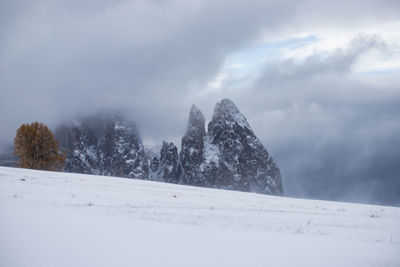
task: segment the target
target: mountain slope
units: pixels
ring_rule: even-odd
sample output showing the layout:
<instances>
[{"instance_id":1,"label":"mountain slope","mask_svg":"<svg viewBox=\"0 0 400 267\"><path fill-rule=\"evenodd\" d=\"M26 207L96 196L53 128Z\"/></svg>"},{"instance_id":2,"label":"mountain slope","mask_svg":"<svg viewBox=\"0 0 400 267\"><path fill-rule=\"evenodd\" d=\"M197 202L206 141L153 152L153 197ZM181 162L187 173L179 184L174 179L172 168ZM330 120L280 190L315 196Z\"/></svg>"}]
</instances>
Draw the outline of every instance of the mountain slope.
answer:
<instances>
[{"instance_id":1,"label":"mountain slope","mask_svg":"<svg viewBox=\"0 0 400 267\"><path fill-rule=\"evenodd\" d=\"M0 266L190 266L399 266L400 259L400 208L310 200L295 199L257 194L178 185L139 180L78 174L47 172L13 168L0 167Z\"/></svg>"},{"instance_id":2,"label":"mountain slope","mask_svg":"<svg viewBox=\"0 0 400 267\"><path fill-rule=\"evenodd\" d=\"M276 195L282 195L283 191L280 171L277 165L252 130L245 117L231 100L225 98L216 104L213 117L208 126L208 131L205 130L205 119L202 113L194 104L191 108L186 132L182 139L180 153L174 143L164 142L157 156L153 150L145 149L135 125L118 113L101 114L83 119L78 122L62 125L56 131L56 136L60 143L62 149L67 151L67 160L63 171L69 172L135 178L181 184L227 189Z\"/></svg>"},{"instance_id":3,"label":"mountain slope","mask_svg":"<svg viewBox=\"0 0 400 267\"><path fill-rule=\"evenodd\" d=\"M128 121L122 115L112 113L110 114L102 114L84 119L78 122L65 124L59 127L55 133L62 149L67 151L67 160L63 171L70 172L93 174L97 174L109 176L115 176L144 179L148 178L148 168L145 156L145 151L136 126Z\"/></svg>"},{"instance_id":4,"label":"mountain slope","mask_svg":"<svg viewBox=\"0 0 400 267\"><path fill-rule=\"evenodd\" d=\"M210 182L218 188L224 188L242 191L278 195L283 193L280 170L260 141L255 135L243 114L239 110L233 102L228 99L224 99L216 104L212 120L208 125L208 130L207 134L210 145L214 145L218 150L218 164L214 164L208 167L205 175Z\"/></svg>"}]
</instances>

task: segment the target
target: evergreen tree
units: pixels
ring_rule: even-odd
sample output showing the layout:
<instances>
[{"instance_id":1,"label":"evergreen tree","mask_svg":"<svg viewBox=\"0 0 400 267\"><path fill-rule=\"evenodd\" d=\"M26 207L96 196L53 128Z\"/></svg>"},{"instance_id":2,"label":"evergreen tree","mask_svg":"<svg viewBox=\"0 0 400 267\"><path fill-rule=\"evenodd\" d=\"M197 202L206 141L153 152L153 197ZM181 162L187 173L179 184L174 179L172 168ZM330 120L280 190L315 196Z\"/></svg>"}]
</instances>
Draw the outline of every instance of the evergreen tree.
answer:
<instances>
[{"instance_id":1,"label":"evergreen tree","mask_svg":"<svg viewBox=\"0 0 400 267\"><path fill-rule=\"evenodd\" d=\"M14 152L18 157L19 161L17 163L17 167L45 170L52 170L56 171L61 170L65 162L65 153L58 150L58 143L54 136L47 126L41 123L35 122L31 124L23 124L17 131L14 141Z\"/></svg>"}]
</instances>

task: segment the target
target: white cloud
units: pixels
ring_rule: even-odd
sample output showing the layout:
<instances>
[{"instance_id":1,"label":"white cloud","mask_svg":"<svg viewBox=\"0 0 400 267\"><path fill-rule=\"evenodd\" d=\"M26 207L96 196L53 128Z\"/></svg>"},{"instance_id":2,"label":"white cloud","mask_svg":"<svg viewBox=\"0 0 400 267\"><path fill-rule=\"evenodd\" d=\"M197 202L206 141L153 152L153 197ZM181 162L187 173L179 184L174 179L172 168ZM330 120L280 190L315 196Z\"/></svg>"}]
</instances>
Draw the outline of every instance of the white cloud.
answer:
<instances>
[{"instance_id":1,"label":"white cloud","mask_svg":"<svg viewBox=\"0 0 400 267\"><path fill-rule=\"evenodd\" d=\"M385 22L368 27L342 28L323 28L306 34L317 37L316 41L294 49L291 47L283 47L281 51L283 58L292 58L296 60L303 60L313 54L317 53L321 54L330 53L335 50L341 49L345 49L351 41L361 35L370 36L375 36L385 43L390 51L390 55L387 50L386 53L376 50L364 54L359 63L355 66L354 71L359 72L386 71L398 69L400 68L400 30L400 20L394 20L396 21Z\"/></svg>"}]
</instances>

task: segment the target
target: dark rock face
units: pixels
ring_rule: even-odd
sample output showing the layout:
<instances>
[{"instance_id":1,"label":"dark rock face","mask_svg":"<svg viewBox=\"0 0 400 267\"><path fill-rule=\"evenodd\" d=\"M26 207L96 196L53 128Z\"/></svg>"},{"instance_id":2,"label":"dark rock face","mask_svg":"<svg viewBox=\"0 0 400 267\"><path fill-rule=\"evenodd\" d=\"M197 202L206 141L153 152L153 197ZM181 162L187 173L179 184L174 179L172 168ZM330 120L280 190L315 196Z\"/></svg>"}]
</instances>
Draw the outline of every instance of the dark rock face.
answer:
<instances>
[{"instance_id":1,"label":"dark rock face","mask_svg":"<svg viewBox=\"0 0 400 267\"><path fill-rule=\"evenodd\" d=\"M205 128L205 120L203 115L199 109L194 105L193 105L190 112L188 126L187 131L185 135L182 139L180 158L183 169L182 183L187 184L201 186L207 186L208 183L204 176L202 172L203 163L204 159L204 139L206 135Z\"/></svg>"},{"instance_id":2,"label":"dark rock face","mask_svg":"<svg viewBox=\"0 0 400 267\"><path fill-rule=\"evenodd\" d=\"M56 131L56 137L59 141L61 148L67 150L67 160L63 171L72 172L116 176L144 179L147 178L148 169L145 158L144 148L135 125L127 123L123 118L117 115L109 116L98 116L87 119L80 122L59 127Z\"/></svg>"},{"instance_id":3,"label":"dark rock face","mask_svg":"<svg viewBox=\"0 0 400 267\"><path fill-rule=\"evenodd\" d=\"M178 155L178 151L176 146L172 143L163 142L163 145L160 154L160 159L159 164L158 175L163 181L171 183L179 183L182 175L182 170Z\"/></svg>"},{"instance_id":4,"label":"dark rock face","mask_svg":"<svg viewBox=\"0 0 400 267\"><path fill-rule=\"evenodd\" d=\"M56 130L55 135L59 143L61 149L67 151L67 157L66 164L63 171L90 174L101 174L101 169L99 159L99 155L97 152L97 139L95 135L95 132L84 124L76 123L73 125L64 125Z\"/></svg>"},{"instance_id":5,"label":"dark rock face","mask_svg":"<svg viewBox=\"0 0 400 267\"><path fill-rule=\"evenodd\" d=\"M180 160L182 167L182 183L190 185L203 186L236 190L279 195L283 193L281 180L280 171L273 159L253 132L246 119L233 102L226 98L216 105L212 119L208 126L208 132L205 131L205 119L201 112L196 106L192 106L190 113L187 131L185 135L182 139L182 146L180 154Z\"/></svg>"},{"instance_id":6,"label":"dark rock face","mask_svg":"<svg viewBox=\"0 0 400 267\"><path fill-rule=\"evenodd\" d=\"M208 148L213 146L218 159L213 165L211 160L207 160L206 154L205 170L204 175L208 181L216 187L238 190L270 194L282 194L281 178L279 169L259 140L254 134L246 119L232 102L226 98L216 105L212 120L208 125L208 140L206 140Z\"/></svg>"},{"instance_id":7,"label":"dark rock face","mask_svg":"<svg viewBox=\"0 0 400 267\"><path fill-rule=\"evenodd\" d=\"M212 120L208 123L208 131L205 130L205 119L201 112L194 104L191 108L187 130L182 140L180 153L173 143L163 142L162 148L144 148L135 125L127 122L120 116L99 116L84 120L78 123L62 126L56 132L56 137L59 141L61 148L67 150L67 162L63 171L135 178L199 186L211 187L279 195L283 194L280 170L260 141L256 137L246 119L231 100L225 99L216 104Z\"/></svg>"}]
</instances>

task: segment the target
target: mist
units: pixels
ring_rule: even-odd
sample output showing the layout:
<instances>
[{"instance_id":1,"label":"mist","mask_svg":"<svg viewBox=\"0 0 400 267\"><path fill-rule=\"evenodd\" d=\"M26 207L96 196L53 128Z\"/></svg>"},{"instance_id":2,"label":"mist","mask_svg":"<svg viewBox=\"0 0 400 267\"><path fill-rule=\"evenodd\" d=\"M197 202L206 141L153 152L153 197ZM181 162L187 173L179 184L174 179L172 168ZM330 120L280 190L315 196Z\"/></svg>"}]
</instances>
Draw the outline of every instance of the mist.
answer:
<instances>
[{"instance_id":1,"label":"mist","mask_svg":"<svg viewBox=\"0 0 400 267\"><path fill-rule=\"evenodd\" d=\"M109 110L119 110L137 124L145 144L158 145L164 140L175 142L178 146L186 128L190 106L195 103L210 121L215 103L223 98L232 99L247 118L255 133L279 165L282 173L285 195L300 197L394 205L400 205L400 36L400 3L396 1L340 1L330 4L310 0L294 1L131 1L127 0L105 1L6 1L0 1L0 149L12 144L16 129L24 122L42 121L54 129L63 122Z\"/></svg>"}]
</instances>

